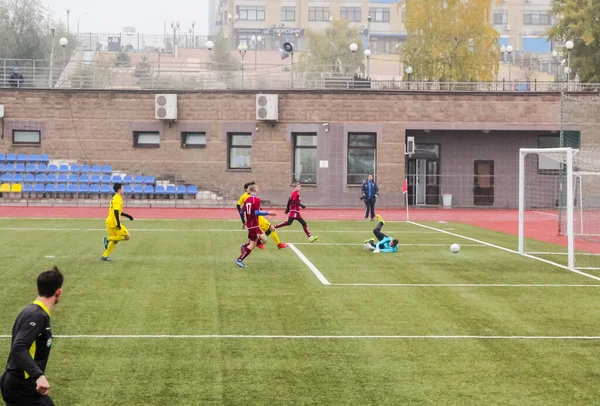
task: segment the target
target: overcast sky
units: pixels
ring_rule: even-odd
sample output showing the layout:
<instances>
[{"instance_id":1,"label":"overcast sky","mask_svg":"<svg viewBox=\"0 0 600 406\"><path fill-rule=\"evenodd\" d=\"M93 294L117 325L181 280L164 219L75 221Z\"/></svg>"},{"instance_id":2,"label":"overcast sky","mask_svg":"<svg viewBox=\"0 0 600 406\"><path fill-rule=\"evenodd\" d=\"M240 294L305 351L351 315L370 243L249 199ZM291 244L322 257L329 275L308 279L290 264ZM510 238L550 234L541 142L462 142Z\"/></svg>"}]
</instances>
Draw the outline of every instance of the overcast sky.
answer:
<instances>
[{"instance_id":1,"label":"overcast sky","mask_svg":"<svg viewBox=\"0 0 600 406\"><path fill-rule=\"evenodd\" d=\"M208 0L54 0L44 0L50 7L52 15L66 21L66 9L70 7L70 31L76 33L78 20L80 27L80 32L90 32L106 33L121 32L124 27L135 27L138 33L163 34L164 21L179 20L182 30L187 31L191 26L191 21L196 20L195 32L198 36L208 34Z\"/></svg>"}]
</instances>

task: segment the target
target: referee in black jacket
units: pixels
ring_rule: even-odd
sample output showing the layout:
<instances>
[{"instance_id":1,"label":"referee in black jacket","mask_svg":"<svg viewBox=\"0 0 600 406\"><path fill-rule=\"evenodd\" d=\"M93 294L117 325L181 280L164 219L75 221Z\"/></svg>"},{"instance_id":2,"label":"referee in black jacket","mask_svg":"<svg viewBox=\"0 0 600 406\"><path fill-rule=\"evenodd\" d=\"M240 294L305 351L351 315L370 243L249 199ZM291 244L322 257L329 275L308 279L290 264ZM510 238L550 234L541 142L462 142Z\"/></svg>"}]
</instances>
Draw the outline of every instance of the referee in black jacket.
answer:
<instances>
[{"instance_id":1,"label":"referee in black jacket","mask_svg":"<svg viewBox=\"0 0 600 406\"><path fill-rule=\"evenodd\" d=\"M44 374L52 344L52 332L50 322L50 312L61 296L64 278L56 266L51 270L45 271L38 276L37 283L38 298L18 315L12 331L12 345L5 372L0 378L0 387L3 399L7 406L50 406L55 405L48 394L50 386Z\"/></svg>"}]
</instances>

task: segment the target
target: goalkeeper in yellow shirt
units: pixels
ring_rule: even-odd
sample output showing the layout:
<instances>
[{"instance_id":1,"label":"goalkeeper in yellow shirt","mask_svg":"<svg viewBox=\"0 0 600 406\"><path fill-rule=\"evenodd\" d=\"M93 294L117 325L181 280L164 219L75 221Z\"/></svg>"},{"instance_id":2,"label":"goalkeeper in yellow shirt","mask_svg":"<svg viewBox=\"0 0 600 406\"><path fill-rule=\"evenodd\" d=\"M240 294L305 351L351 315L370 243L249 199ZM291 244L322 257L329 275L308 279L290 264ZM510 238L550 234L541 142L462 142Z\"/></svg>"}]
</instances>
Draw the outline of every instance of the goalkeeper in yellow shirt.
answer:
<instances>
[{"instance_id":1,"label":"goalkeeper in yellow shirt","mask_svg":"<svg viewBox=\"0 0 600 406\"><path fill-rule=\"evenodd\" d=\"M263 216L258 216L259 223L259 227L267 236L271 236L279 249L283 249L288 247L288 244L281 242L275 229ZM244 185L244 194L241 195L237 203L237 209L241 219L242 223L242 228L245 228L245 212L243 208L245 200L251 195L248 192L248 187L255 184L255 182L249 182ZM256 244L260 249L264 249L264 244Z\"/></svg>"},{"instance_id":2,"label":"goalkeeper in yellow shirt","mask_svg":"<svg viewBox=\"0 0 600 406\"><path fill-rule=\"evenodd\" d=\"M112 186L115 193L111 201L106 223L107 232L108 236L103 239L105 251L100 259L103 261L113 261L109 256L118 242L130 239L130 235L127 229L120 221L120 216L124 216L132 221L134 220L132 216L123 212L122 213L123 203L122 195L123 193L123 189L122 184L116 183Z\"/></svg>"}]
</instances>

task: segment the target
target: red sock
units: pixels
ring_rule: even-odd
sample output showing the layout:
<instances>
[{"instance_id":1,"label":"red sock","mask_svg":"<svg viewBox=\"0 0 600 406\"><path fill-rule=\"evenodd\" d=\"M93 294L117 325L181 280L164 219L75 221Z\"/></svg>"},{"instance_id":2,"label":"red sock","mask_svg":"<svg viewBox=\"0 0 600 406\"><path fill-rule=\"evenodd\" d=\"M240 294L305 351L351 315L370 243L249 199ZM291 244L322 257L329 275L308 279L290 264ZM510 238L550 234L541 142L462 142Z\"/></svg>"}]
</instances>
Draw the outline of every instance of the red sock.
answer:
<instances>
[{"instance_id":1,"label":"red sock","mask_svg":"<svg viewBox=\"0 0 600 406\"><path fill-rule=\"evenodd\" d=\"M308 238L311 238L311 233L309 231L307 226L305 226L307 225L303 226L304 231Z\"/></svg>"},{"instance_id":2,"label":"red sock","mask_svg":"<svg viewBox=\"0 0 600 406\"><path fill-rule=\"evenodd\" d=\"M238 259L239 261L243 261L245 258L249 256L252 251L246 246L243 252Z\"/></svg>"}]
</instances>

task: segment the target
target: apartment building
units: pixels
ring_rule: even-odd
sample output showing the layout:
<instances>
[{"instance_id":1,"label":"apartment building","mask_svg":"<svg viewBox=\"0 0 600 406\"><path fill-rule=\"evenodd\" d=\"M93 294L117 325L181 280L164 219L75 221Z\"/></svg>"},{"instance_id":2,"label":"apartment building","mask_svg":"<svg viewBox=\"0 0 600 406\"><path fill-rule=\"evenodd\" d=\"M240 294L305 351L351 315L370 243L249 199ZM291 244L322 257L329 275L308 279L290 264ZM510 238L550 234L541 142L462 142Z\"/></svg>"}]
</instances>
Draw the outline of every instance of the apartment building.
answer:
<instances>
[{"instance_id":1,"label":"apartment building","mask_svg":"<svg viewBox=\"0 0 600 406\"><path fill-rule=\"evenodd\" d=\"M345 18L353 26L359 27L362 34L364 46L370 41L370 48L375 52L393 52L397 43L405 41L406 35L403 22L404 10L398 6L398 0L337 0L333 1L293 0L221 0L218 4L218 14L215 22L235 49L240 43L246 43L250 49L278 49L283 42L292 42L298 50L302 50L306 44L305 36L309 30L323 31L333 19ZM371 16L370 23L367 16Z\"/></svg>"}]
</instances>

